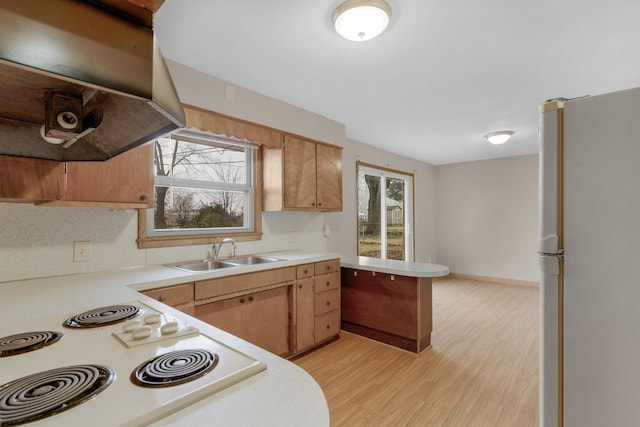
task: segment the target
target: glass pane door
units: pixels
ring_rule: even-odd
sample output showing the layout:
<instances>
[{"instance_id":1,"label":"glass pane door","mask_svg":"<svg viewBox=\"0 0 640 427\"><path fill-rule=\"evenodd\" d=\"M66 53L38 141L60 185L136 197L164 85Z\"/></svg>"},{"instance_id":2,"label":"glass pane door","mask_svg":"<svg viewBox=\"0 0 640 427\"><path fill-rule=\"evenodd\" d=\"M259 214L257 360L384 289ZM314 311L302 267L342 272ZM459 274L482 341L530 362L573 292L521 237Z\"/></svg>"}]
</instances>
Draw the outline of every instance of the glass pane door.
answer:
<instances>
[{"instance_id":1,"label":"glass pane door","mask_svg":"<svg viewBox=\"0 0 640 427\"><path fill-rule=\"evenodd\" d=\"M405 216L404 212L405 208L405 183L404 179L386 178L386 198L385 202L386 208L386 259L405 260Z\"/></svg>"},{"instance_id":2,"label":"glass pane door","mask_svg":"<svg viewBox=\"0 0 640 427\"><path fill-rule=\"evenodd\" d=\"M381 193L381 177L362 173L361 172L358 176L358 255L376 258L381 258L382 247L382 242Z\"/></svg>"},{"instance_id":3,"label":"glass pane door","mask_svg":"<svg viewBox=\"0 0 640 427\"><path fill-rule=\"evenodd\" d=\"M399 260L413 260L413 209L412 205L413 197L413 175L358 163L358 255L375 258Z\"/></svg>"}]
</instances>

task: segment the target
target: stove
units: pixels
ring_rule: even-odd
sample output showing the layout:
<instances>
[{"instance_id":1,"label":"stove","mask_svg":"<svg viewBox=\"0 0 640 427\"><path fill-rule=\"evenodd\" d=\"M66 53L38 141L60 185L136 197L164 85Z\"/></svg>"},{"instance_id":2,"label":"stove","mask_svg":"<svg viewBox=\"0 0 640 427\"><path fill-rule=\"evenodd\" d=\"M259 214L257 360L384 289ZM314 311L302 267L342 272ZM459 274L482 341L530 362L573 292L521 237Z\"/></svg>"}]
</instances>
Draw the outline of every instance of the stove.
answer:
<instances>
[{"instance_id":1,"label":"stove","mask_svg":"<svg viewBox=\"0 0 640 427\"><path fill-rule=\"evenodd\" d=\"M0 340L0 397L0 425L21 425L27 422L29 427L89 424L93 426L140 426L147 425L199 400L266 369L266 365L202 333L195 327L139 301L132 301L118 305L94 308L84 312L31 320L11 327L18 328ZM25 408L33 406L27 410L26 421L22 419ZM65 332L55 332L59 327ZM56 401L60 396L64 403Z\"/></svg>"}]
</instances>

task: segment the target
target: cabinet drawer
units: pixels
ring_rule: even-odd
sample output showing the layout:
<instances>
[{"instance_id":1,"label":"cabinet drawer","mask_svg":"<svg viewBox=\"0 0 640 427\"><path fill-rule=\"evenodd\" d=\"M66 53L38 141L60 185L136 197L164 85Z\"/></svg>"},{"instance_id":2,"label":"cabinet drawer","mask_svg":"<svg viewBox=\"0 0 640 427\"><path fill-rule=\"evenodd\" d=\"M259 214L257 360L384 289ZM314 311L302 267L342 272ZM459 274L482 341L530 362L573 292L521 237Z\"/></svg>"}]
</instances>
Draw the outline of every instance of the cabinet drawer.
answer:
<instances>
[{"instance_id":1,"label":"cabinet drawer","mask_svg":"<svg viewBox=\"0 0 640 427\"><path fill-rule=\"evenodd\" d=\"M314 266L315 271L314 275L319 275L327 273L338 272L340 269L340 259L334 259L332 260L324 261L315 263Z\"/></svg>"},{"instance_id":2,"label":"cabinet drawer","mask_svg":"<svg viewBox=\"0 0 640 427\"><path fill-rule=\"evenodd\" d=\"M316 343L319 343L331 337L339 334L340 328L340 311L333 311L320 316L316 317L315 322L315 331Z\"/></svg>"},{"instance_id":3,"label":"cabinet drawer","mask_svg":"<svg viewBox=\"0 0 640 427\"><path fill-rule=\"evenodd\" d=\"M193 301L194 294L193 283L179 285L144 291L143 293L148 296L166 304L172 306L189 303L189 302Z\"/></svg>"},{"instance_id":4,"label":"cabinet drawer","mask_svg":"<svg viewBox=\"0 0 640 427\"><path fill-rule=\"evenodd\" d=\"M299 279L313 276L314 274L314 264L304 264L296 267L296 278Z\"/></svg>"},{"instance_id":5,"label":"cabinet drawer","mask_svg":"<svg viewBox=\"0 0 640 427\"><path fill-rule=\"evenodd\" d=\"M195 282L195 299L198 300L220 296L236 292L241 292L268 285L287 282L295 280L296 271L295 267L288 267L279 269L267 270L263 272L259 272L237 275L215 279Z\"/></svg>"},{"instance_id":6,"label":"cabinet drawer","mask_svg":"<svg viewBox=\"0 0 640 427\"><path fill-rule=\"evenodd\" d=\"M318 276L314 278L314 290L316 294L330 290L339 289L340 285L340 274L337 272L332 272L334 273L325 274Z\"/></svg>"},{"instance_id":7,"label":"cabinet drawer","mask_svg":"<svg viewBox=\"0 0 640 427\"><path fill-rule=\"evenodd\" d=\"M336 310L340 307L340 294L339 290L335 289L327 292L320 293L315 295L314 304L314 312L315 316L317 316L331 311Z\"/></svg>"}]
</instances>

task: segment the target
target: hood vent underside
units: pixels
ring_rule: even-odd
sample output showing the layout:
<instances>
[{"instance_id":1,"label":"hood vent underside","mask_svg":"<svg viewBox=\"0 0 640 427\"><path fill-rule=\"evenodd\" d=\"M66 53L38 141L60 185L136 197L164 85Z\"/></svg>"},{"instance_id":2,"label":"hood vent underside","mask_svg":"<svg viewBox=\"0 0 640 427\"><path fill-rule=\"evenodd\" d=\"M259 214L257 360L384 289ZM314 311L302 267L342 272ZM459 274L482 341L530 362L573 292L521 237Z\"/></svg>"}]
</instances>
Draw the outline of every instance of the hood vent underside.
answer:
<instances>
[{"instance_id":1,"label":"hood vent underside","mask_svg":"<svg viewBox=\"0 0 640 427\"><path fill-rule=\"evenodd\" d=\"M0 154L63 161L97 161L106 160L184 126L185 116L162 55L156 45L152 29L134 20L91 2L72 0L48 0L44 2L23 2L11 0L0 0L0 134Z\"/></svg>"}]
</instances>

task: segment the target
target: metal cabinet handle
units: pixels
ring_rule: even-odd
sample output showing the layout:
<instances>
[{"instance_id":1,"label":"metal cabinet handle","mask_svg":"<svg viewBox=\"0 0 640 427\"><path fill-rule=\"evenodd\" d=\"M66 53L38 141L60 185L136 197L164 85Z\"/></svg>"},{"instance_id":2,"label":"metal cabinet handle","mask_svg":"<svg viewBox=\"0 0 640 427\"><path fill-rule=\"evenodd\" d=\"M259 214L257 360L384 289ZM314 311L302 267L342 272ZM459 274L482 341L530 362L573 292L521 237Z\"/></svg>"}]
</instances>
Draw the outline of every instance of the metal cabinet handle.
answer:
<instances>
[{"instance_id":1,"label":"metal cabinet handle","mask_svg":"<svg viewBox=\"0 0 640 427\"><path fill-rule=\"evenodd\" d=\"M165 297L162 295L158 297L158 301L163 302L165 301Z\"/></svg>"}]
</instances>

